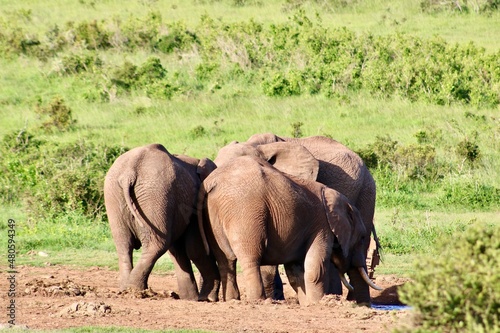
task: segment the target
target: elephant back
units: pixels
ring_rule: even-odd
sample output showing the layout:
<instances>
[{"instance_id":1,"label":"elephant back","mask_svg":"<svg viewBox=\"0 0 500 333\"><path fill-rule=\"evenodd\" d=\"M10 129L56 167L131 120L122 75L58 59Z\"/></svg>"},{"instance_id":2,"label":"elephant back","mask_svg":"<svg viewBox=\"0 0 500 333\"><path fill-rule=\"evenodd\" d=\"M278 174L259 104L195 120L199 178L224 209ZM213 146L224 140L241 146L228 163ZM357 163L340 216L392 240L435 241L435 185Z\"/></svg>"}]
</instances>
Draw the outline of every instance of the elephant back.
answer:
<instances>
[{"instance_id":1,"label":"elephant back","mask_svg":"<svg viewBox=\"0 0 500 333\"><path fill-rule=\"evenodd\" d=\"M323 136L313 136L311 137L297 139L285 138L286 141L296 142L307 149L319 162L319 168L317 181L344 194L351 202L356 202L363 185L365 174L368 171L362 159L356 153L337 141Z\"/></svg>"}]
</instances>

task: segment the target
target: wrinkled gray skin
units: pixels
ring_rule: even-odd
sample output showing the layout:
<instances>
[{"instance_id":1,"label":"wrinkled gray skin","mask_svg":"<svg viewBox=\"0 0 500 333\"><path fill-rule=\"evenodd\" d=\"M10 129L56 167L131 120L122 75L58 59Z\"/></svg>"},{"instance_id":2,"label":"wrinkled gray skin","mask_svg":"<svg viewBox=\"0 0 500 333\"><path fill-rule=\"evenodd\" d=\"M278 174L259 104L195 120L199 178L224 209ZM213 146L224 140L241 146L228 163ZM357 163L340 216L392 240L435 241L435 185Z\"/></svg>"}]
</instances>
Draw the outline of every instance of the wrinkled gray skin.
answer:
<instances>
[{"instance_id":1,"label":"wrinkled gray skin","mask_svg":"<svg viewBox=\"0 0 500 333\"><path fill-rule=\"evenodd\" d=\"M254 134L243 144L232 143L222 148L214 161L219 167L234 157L248 154L252 149L248 145L262 151L270 144L278 142L285 142L301 146L307 149L319 163L319 169L316 180L321 183L340 192L348 198L360 212L367 231L375 233L373 221L375 207L376 191L375 181L361 158L351 150L335 140L320 136L301 138L283 138L270 133ZM357 270L349 270L348 274L354 291L348 293L348 299L355 300L359 303L370 304L370 296L369 289ZM273 280L276 270L272 267L263 267L263 274L267 284L266 288L269 297L273 292L273 282L279 288L280 284L279 275ZM342 287L337 274L331 273L332 279L327 293L342 294ZM277 159L268 161L283 172L283 165L300 163L300 157L290 162L281 162ZM369 246L370 240L368 236L364 241L365 257ZM283 292L274 290L279 299Z\"/></svg>"},{"instance_id":2,"label":"wrinkled gray skin","mask_svg":"<svg viewBox=\"0 0 500 333\"><path fill-rule=\"evenodd\" d=\"M305 305L318 302L325 293L325 283L329 280L328 269L333 261L341 273L355 267L364 267L366 258L364 254L363 239L369 236L357 210L342 194L315 181L301 179L281 172L258 156L241 156L226 162L207 177L200 188L198 204L198 219L202 236L208 248L215 254L220 272L224 300L239 299L240 294L236 280L236 260L243 270L247 299L251 300L262 299L266 297L260 269L260 265L273 265L284 264L290 283L297 293L300 304ZM316 164L311 167L317 167L317 161L311 160Z\"/></svg>"},{"instance_id":3,"label":"wrinkled gray skin","mask_svg":"<svg viewBox=\"0 0 500 333\"><path fill-rule=\"evenodd\" d=\"M216 167L214 163L207 159L198 160L187 156L173 156L159 143L133 149L118 157L109 170L105 178L104 189L105 204L111 230L119 259L120 289L130 288L143 290L148 288L148 278L156 261L168 250L173 260L178 281L179 293L181 299L217 301L220 280L214 257L207 256L203 246L196 219L195 210L198 190L201 183ZM201 289L199 294L190 259L194 262L201 274ZM139 249L142 245L142 255L134 267L132 259L133 249Z\"/></svg>"}]
</instances>

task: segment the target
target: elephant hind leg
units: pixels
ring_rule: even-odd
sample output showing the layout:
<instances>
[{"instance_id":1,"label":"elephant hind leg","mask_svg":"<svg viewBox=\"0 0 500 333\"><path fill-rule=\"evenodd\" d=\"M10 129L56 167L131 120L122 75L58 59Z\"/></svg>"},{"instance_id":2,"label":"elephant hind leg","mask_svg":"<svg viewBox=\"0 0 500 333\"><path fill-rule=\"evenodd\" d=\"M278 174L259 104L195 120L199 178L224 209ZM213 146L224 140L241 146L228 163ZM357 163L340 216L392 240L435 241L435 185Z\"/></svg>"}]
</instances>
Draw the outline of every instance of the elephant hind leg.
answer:
<instances>
[{"instance_id":1,"label":"elephant hind leg","mask_svg":"<svg viewBox=\"0 0 500 333\"><path fill-rule=\"evenodd\" d=\"M138 261L135 266L130 273L126 287L135 289L140 290L144 290L148 288L148 278L157 260L167 251L168 247L164 244L151 243L149 244L143 244L143 250L141 255Z\"/></svg>"},{"instance_id":2,"label":"elephant hind leg","mask_svg":"<svg viewBox=\"0 0 500 333\"><path fill-rule=\"evenodd\" d=\"M138 244L140 248L140 243L133 234L131 230L126 226L127 224L125 220L114 218L110 211L108 213L110 221L110 226L118 257L119 275L119 281L120 289L123 290L127 288L130 274L133 268L133 261L132 256L133 250Z\"/></svg>"},{"instance_id":3,"label":"elephant hind leg","mask_svg":"<svg viewBox=\"0 0 500 333\"><path fill-rule=\"evenodd\" d=\"M306 301L306 293L304 275L304 268L303 263L297 262L292 263L284 264L286 274L291 287L293 288L297 295L298 300L300 304L304 304Z\"/></svg>"},{"instance_id":4,"label":"elephant hind leg","mask_svg":"<svg viewBox=\"0 0 500 333\"><path fill-rule=\"evenodd\" d=\"M198 291L196 282L192 268L191 263L187 255L183 240L182 238L174 243L172 247L169 250L170 255L173 260L178 283L179 293L181 299L193 300L198 300Z\"/></svg>"},{"instance_id":5,"label":"elephant hind leg","mask_svg":"<svg viewBox=\"0 0 500 333\"><path fill-rule=\"evenodd\" d=\"M133 268L133 263L132 259L133 247L131 246L117 246L119 272L120 278L119 276L120 289L123 290L127 288L129 276Z\"/></svg>"},{"instance_id":6,"label":"elephant hind leg","mask_svg":"<svg viewBox=\"0 0 500 333\"><path fill-rule=\"evenodd\" d=\"M271 298L274 300L284 300L283 285L282 281L279 274L278 266L266 265L260 267L262 279L264 286L266 298Z\"/></svg>"},{"instance_id":7,"label":"elephant hind leg","mask_svg":"<svg viewBox=\"0 0 500 333\"><path fill-rule=\"evenodd\" d=\"M234 300L240 300L240 293L236 277L236 259L229 259L224 256L220 258L216 253L216 257L219 269L223 293L223 301Z\"/></svg>"},{"instance_id":8,"label":"elephant hind leg","mask_svg":"<svg viewBox=\"0 0 500 333\"><path fill-rule=\"evenodd\" d=\"M244 258L240 260L240 265L242 269L245 281L247 299L252 300L265 299L266 296L262 279L261 272L261 268L258 261L254 258Z\"/></svg>"}]
</instances>

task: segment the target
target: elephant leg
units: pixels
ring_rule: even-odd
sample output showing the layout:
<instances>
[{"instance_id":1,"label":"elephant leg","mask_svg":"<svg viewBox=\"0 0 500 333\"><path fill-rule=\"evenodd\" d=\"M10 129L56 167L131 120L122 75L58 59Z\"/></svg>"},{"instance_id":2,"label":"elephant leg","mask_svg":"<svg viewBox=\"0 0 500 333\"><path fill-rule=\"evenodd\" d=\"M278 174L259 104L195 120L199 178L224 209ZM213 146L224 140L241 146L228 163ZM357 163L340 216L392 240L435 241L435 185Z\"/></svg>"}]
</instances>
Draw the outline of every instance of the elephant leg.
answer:
<instances>
[{"instance_id":1,"label":"elephant leg","mask_svg":"<svg viewBox=\"0 0 500 333\"><path fill-rule=\"evenodd\" d=\"M234 300L240 300L240 294L236 278L236 258L233 254L229 259L224 253L215 239L209 237L210 248L214 255L216 259L220 275L223 293L223 301Z\"/></svg>"},{"instance_id":2,"label":"elephant leg","mask_svg":"<svg viewBox=\"0 0 500 333\"><path fill-rule=\"evenodd\" d=\"M143 250L140 258L135 266L130 273L126 287L130 287L134 289L140 290L144 290L148 288L148 278L156 262L166 251L168 247L164 244L161 243L159 244L155 242L155 244L143 244Z\"/></svg>"},{"instance_id":3,"label":"elephant leg","mask_svg":"<svg viewBox=\"0 0 500 333\"><path fill-rule=\"evenodd\" d=\"M219 270L217 266L216 261L213 255L209 255L204 259L193 259L194 263L200 272L200 278L199 285L201 286L198 301L204 301L215 302L219 300L219 292L221 280Z\"/></svg>"},{"instance_id":4,"label":"elephant leg","mask_svg":"<svg viewBox=\"0 0 500 333\"><path fill-rule=\"evenodd\" d=\"M329 272L328 276L329 276L327 283L326 294L342 295L343 291L342 288L342 284L340 278L339 273L336 267L332 264L330 264Z\"/></svg>"},{"instance_id":5,"label":"elephant leg","mask_svg":"<svg viewBox=\"0 0 500 333\"><path fill-rule=\"evenodd\" d=\"M319 246L323 243L319 241L314 243L309 250L306 255L304 263L304 272L305 287L307 298L307 304L318 303L325 294L325 286L327 282L328 272L330 265L330 261L326 259L331 257L331 254L327 253L324 246Z\"/></svg>"},{"instance_id":6,"label":"elephant leg","mask_svg":"<svg viewBox=\"0 0 500 333\"><path fill-rule=\"evenodd\" d=\"M295 263L289 263L284 265L286 274L291 287L293 288L297 295L300 304L306 304L306 294L304 274L304 267L302 263L293 262Z\"/></svg>"},{"instance_id":7,"label":"elephant leg","mask_svg":"<svg viewBox=\"0 0 500 333\"><path fill-rule=\"evenodd\" d=\"M254 300L265 299L266 296L265 293L261 275L261 268L257 260L253 258L241 258L240 261L240 265L242 269L245 281L247 300Z\"/></svg>"},{"instance_id":8,"label":"elephant leg","mask_svg":"<svg viewBox=\"0 0 500 333\"><path fill-rule=\"evenodd\" d=\"M201 301L209 301L213 302L218 301L220 282L220 277L219 270L217 266L215 258L213 254L207 255L203 246L199 246L202 242L201 236L197 224L191 223L188 227L185 238L185 245L188 257L191 259L200 272L200 284L199 282L200 290L198 300Z\"/></svg>"},{"instance_id":9,"label":"elephant leg","mask_svg":"<svg viewBox=\"0 0 500 333\"><path fill-rule=\"evenodd\" d=\"M271 298L274 300L284 300L283 285L282 281L279 274L278 266L265 265L260 267L262 279L264 286L266 298Z\"/></svg>"},{"instance_id":10,"label":"elephant leg","mask_svg":"<svg viewBox=\"0 0 500 333\"><path fill-rule=\"evenodd\" d=\"M119 264L119 269L120 279L119 277L120 285L120 290L123 290L127 288L128 281L131 272L133 268L132 258L133 248L131 247L127 247L119 250L117 246L117 251L119 259L118 266Z\"/></svg>"},{"instance_id":11,"label":"elephant leg","mask_svg":"<svg viewBox=\"0 0 500 333\"><path fill-rule=\"evenodd\" d=\"M174 264L177 280L180 298L188 300L198 300L198 290L196 282L192 268L191 263L186 252L183 239L177 241L170 247L169 252L170 255Z\"/></svg>"},{"instance_id":12,"label":"elephant leg","mask_svg":"<svg viewBox=\"0 0 500 333\"><path fill-rule=\"evenodd\" d=\"M220 273L222 287L223 289L223 301L234 300L240 300L240 294L236 278L236 260L224 258L218 258L216 254L216 256L218 265Z\"/></svg>"},{"instance_id":13,"label":"elephant leg","mask_svg":"<svg viewBox=\"0 0 500 333\"><path fill-rule=\"evenodd\" d=\"M119 282L120 290L125 290L129 285L128 280L133 267L132 253L133 253L135 237L127 226L128 224L126 213L122 214L121 212L117 213L115 211L109 203L107 212L110 223L110 227L117 252L118 257L119 275ZM139 243L136 247L140 247Z\"/></svg>"},{"instance_id":14,"label":"elephant leg","mask_svg":"<svg viewBox=\"0 0 500 333\"><path fill-rule=\"evenodd\" d=\"M350 280L350 284L354 287L354 291L349 291L347 297L348 300L355 300L358 304L362 305L366 305L370 306L371 302L369 286L363 279L361 275L358 270L355 268L351 269L347 272Z\"/></svg>"}]
</instances>

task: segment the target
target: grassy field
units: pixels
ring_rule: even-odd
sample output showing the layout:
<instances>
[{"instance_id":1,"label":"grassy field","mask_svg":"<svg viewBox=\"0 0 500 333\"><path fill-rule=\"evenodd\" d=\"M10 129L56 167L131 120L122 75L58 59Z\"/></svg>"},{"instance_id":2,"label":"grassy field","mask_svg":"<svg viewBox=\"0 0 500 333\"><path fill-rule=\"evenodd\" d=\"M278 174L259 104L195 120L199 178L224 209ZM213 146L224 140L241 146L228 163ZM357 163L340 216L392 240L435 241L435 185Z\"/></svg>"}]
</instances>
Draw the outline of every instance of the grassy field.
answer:
<instances>
[{"instance_id":1,"label":"grassy field","mask_svg":"<svg viewBox=\"0 0 500 333\"><path fill-rule=\"evenodd\" d=\"M486 55L499 54L500 11L485 14L449 12L430 13L422 12L418 1L402 0L388 2L379 0L339 1L163 1L66 0L50 1L0 1L0 138L26 130L44 143L49 152L65 145L105 145L129 148L155 142L164 144L170 152L214 158L219 148L234 140L243 141L256 132L270 132L291 137L299 127L302 136L321 135L330 136L358 152L369 150L380 152L382 143L396 142L392 149L408 155L385 156L389 161L385 168L379 164L371 169L379 186L375 219L384 248L383 262L377 272L384 274L411 275L415 256L432 252L439 239L479 222L500 226L500 106L496 105L477 106L459 102L452 102L441 105L425 100L411 100L400 95L378 96L363 89L349 90L339 96L326 96L322 94L303 94L291 96L271 96L264 94L258 79L264 68L243 69L243 74L229 76L229 70L203 81L196 76L199 64L204 62L202 51L191 48L165 53L143 46L130 49L119 47L91 50L85 49L85 43L74 43L46 57L12 50L38 38L41 43L47 43L48 32L56 26L67 33L66 27L86 21L105 21L113 30L113 22L140 21L152 12L161 13L163 23L183 22L187 30L198 31L204 15L229 25L253 20L264 26L287 24L298 8L326 29L345 27L357 36L408 36L426 41L439 37L451 45L474 45L485 49ZM33 198L43 198L43 187L36 177L37 169L52 162L36 156L36 167L30 169L29 158L19 162L20 156L2 149L3 166L0 219L0 231L6 230L9 217L17 222L18 264L41 265L45 262L86 267L98 265L117 269L117 258L107 224L98 217L94 218L78 213L60 214L51 218L32 215ZM67 74L60 70L69 57L83 56L96 54L108 68L118 68L127 61L139 66L152 56L158 57L168 73L191 88L169 98L160 98L145 92L149 87L122 93L109 84L112 70ZM42 130L41 125L51 117L36 111L49 105L58 96L71 110L73 125L64 130ZM167 272L173 269L170 259L166 256L156 264L155 271ZM431 164L420 165L426 158L419 148L430 145L434 153ZM424 169L411 177L408 165ZM40 251L48 253L49 259L32 254ZM1 238L0 247L6 249L6 238Z\"/></svg>"}]
</instances>

